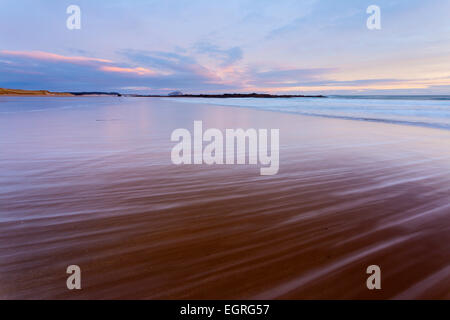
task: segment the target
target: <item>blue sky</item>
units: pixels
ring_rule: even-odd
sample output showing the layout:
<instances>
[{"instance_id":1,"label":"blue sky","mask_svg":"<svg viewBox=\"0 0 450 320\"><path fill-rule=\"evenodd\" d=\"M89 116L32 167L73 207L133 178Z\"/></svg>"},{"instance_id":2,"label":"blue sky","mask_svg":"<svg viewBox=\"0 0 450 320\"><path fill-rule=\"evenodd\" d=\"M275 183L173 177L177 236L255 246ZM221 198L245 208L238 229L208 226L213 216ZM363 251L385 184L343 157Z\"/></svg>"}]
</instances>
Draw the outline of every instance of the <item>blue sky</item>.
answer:
<instances>
[{"instance_id":1,"label":"blue sky","mask_svg":"<svg viewBox=\"0 0 450 320\"><path fill-rule=\"evenodd\" d=\"M253 0L204 1L166 0L95 0L2 0L0 14L0 87L30 89L47 89L57 91L112 91L146 93L165 93L175 90L191 93L252 92L322 94L450 94L450 0L335 1L325 0ZM81 8L81 30L68 30L66 8L73 3ZM366 8L373 3L381 8L381 30L368 30Z\"/></svg>"}]
</instances>

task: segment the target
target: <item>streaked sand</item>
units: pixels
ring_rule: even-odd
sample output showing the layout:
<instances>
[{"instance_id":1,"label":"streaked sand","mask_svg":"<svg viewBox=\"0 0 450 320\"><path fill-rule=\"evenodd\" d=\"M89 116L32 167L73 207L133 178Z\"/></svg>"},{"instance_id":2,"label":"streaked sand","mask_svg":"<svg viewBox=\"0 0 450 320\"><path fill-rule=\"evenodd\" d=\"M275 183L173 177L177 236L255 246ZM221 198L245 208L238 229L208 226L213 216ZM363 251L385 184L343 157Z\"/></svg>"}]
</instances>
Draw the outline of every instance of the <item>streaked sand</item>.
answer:
<instances>
[{"instance_id":1,"label":"streaked sand","mask_svg":"<svg viewBox=\"0 0 450 320\"><path fill-rule=\"evenodd\" d=\"M391 298L450 299L450 131L398 125L329 119L227 107L185 104L160 99L104 98L91 98L93 108L58 109L0 116L0 298L46 299L50 298L115 299L273 299L378 299ZM280 172L274 176L259 176L259 166L175 166L170 163L171 131L181 127L192 129L193 120L202 120L205 127L226 128L280 128ZM66 290L66 266L77 263L82 269L82 291ZM382 291L369 291L366 287L366 267L372 264L380 265L382 272ZM38 98L40 104L52 98Z\"/></svg>"}]
</instances>

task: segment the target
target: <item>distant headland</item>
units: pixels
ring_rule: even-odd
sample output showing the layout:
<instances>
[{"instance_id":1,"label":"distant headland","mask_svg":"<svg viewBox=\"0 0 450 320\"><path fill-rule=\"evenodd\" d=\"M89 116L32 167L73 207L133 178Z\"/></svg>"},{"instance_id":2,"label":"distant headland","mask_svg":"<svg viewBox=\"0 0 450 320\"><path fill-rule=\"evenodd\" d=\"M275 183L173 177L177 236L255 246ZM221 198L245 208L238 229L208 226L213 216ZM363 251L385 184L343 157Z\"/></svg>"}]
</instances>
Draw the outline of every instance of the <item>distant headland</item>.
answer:
<instances>
[{"instance_id":1,"label":"distant headland","mask_svg":"<svg viewBox=\"0 0 450 320\"><path fill-rule=\"evenodd\" d=\"M179 93L181 94L157 95L126 95L124 96L145 97L167 97L180 98L178 97L185 98L324 98L327 96L319 95L275 95L271 94L249 93L236 93L214 94L185 94Z\"/></svg>"},{"instance_id":2,"label":"distant headland","mask_svg":"<svg viewBox=\"0 0 450 320\"><path fill-rule=\"evenodd\" d=\"M0 88L0 96L72 96L96 96L139 97L160 97L183 98L324 98L327 96L319 95L279 95L255 93L236 93L214 94L184 94L178 90L167 95L153 95L131 94L123 94L116 92L53 92L46 90L33 90L11 89Z\"/></svg>"},{"instance_id":3,"label":"distant headland","mask_svg":"<svg viewBox=\"0 0 450 320\"><path fill-rule=\"evenodd\" d=\"M7 96L72 96L72 94L68 93L56 92L52 92L45 90L30 90L12 89L8 89L0 88L0 95Z\"/></svg>"}]
</instances>

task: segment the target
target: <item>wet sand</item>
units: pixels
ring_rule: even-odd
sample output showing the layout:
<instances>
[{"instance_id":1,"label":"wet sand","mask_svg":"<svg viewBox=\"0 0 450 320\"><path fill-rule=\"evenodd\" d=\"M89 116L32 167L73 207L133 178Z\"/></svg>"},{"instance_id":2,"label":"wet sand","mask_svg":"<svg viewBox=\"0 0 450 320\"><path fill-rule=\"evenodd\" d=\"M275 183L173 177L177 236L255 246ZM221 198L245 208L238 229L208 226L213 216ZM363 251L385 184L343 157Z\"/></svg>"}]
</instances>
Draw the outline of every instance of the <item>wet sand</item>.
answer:
<instances>
[{"instance_id":1,"label":"wet sand","mask_svg":"<svg viewBox=\"0 0 450 320\"><path fill-rule=\"evenodd\" d=\"M22 98L15 103L53 106L37 112L6 113L0 114L0 299L369 299L450 299L450 131L390 124L321 118L229 107L187 104L161 99L96 97L82 98L85 105L79 106L79 98ZM192 129L194 120L201 120L207 128L280 128L280 170L276 176L259 176L259 166L242 165L226 166L189 165L175 166L170 162L170 133L177 128ZM82 271L82 291L69 291L66 287L66 266L78 264ZM373 264L380 265L382 274L381 290L368 290L366 268ZM0 101L0 113L5 102L11 103L12 99Z\"/></svg>"}]
</instances>

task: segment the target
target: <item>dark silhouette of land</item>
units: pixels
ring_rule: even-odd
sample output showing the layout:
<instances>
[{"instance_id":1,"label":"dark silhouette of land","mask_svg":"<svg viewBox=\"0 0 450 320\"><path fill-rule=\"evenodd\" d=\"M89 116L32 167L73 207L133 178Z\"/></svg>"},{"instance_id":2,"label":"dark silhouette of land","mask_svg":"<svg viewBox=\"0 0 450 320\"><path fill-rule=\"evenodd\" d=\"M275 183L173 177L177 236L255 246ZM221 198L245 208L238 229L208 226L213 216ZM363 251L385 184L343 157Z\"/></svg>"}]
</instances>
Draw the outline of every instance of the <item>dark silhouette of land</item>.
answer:
<instances>
[{"instance_id":1,"label":"dark silhouette of land","mask_svg":"<svg viewBox=\"0 0 450 320\"><path fill-rule=\"evenodd\" d=\"M120 97L123 95L117 92L68 92L72 95L79 96L84 96L101 95L116 96Z\"/></svg>"},{"instance_id":2,"label":"dark silhouette of land","mask_svg":"<svg viewBox=\"0 0 450 320\"><path fill-rule=\"evenodd\" d=\"M327 96L319 95L275 95L271 94L249 93L227 93L223 94L194 94L160 95L145 95L127 94L123 96L144 97L168 97L175 98L179 97L186 98L300 98L324 98Z\"/></svg>"}]
</instances>

